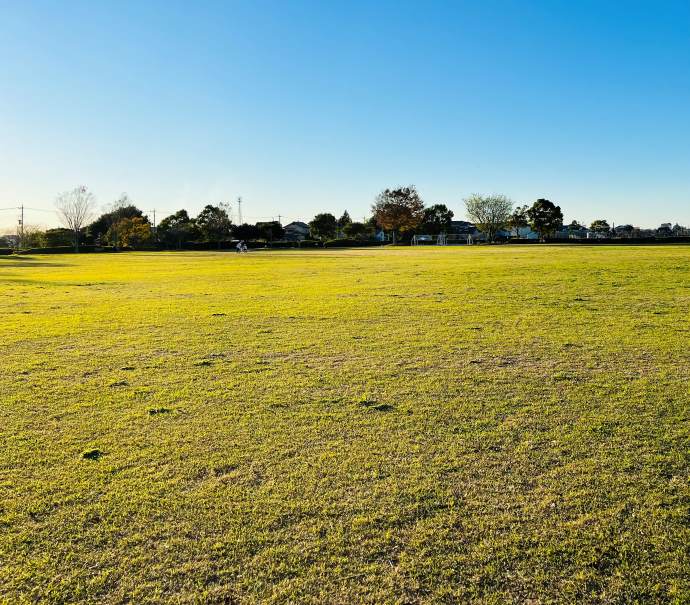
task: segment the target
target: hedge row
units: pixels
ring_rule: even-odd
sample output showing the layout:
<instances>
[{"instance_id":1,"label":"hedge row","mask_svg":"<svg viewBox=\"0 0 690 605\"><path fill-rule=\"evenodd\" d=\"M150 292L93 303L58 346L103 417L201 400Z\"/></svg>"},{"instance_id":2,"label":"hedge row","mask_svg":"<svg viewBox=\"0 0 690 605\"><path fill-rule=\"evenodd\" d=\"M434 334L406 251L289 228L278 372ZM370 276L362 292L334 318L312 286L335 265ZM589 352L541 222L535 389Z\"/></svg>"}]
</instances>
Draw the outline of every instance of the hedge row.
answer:
<instances>
[{"instance_id":1,"label":"hedge row","mask_svg":"<svg viewBox=\"0 0 690 605\"><path fill-rule=\"evenodd\" d=\"M287 249L310 248L317 248L322 247L322 242L315 240L303 240L301 241L275 241L266 243L266 248L277 249Z\"/></svg>"},{"instance_id":2,"label":"hedge row","mask_svg":"<svg viewBox=\"0 0 690 605\"><path fill-rule=\"evenodd\" d=\"M337 239L324 242L324 248L352 247L363 247L380 246L384 244L377 240L367 240L345 239Z\"/></svg>"},{"instance_id":3,"label":"hedge row","mask_svg":"<svg viewBox=\"0 0 690 605\"><path fill-rule=\"evenodd\" d=\"M262 242L264 241L246 241L248 248L253 249L261 248L280 249L301 249L358 247L381 246L383 242L368 240L344 239L336 239L324 242L317 240ZM220 241L220 245L216 242L186 242L182 243L181 249L194 251L235 250L238 241ZM14 252L20 254L58 254L74 252L74 246L54 246L52 247L33 248L24 250L0 249L0 254L10 254ZM79 247L79 253L86 253L126 251L131 249L121 247L117 249L111 246L98 246L91 244L84 244ZM158 245L142 247L138 251L153 251L166 249L162 243Z\"/></svg>"},{"instance_id":4,"label":"hedge row","mask_svg":"<svg viewBox=\"0 0 690 605\"><path fill-rule=\"evenodd\" d=\"M383 244L380 241L348 239L335 239L324 242L317 240L303 240L299 242L293 241L278 241L267 243L265 247L276 249L283 249L328 248L351 247L379 246Z\"/></svg>"},{"instance_id":5,"label":"hedge row","mask_svg":"<svg viewBox=\"0 0 690 605\"><path fill-rule=\"evenodd\" d=\"M51 247L43 247L20 250L16 250L15 253L22 254L51 254L72 253L75 251L73 246L55 246ZM113 252L116 251L114 247L108 246L84 245L79 245L79 253Z\"/></svg>"},{"instance_id":6,"label":"hedge row","mask_svg":"<svg viewBox=\"0 0 690 605\"><path fill-rule=\"evenodd\" d=\"M557 244L605 245L607 244L624 245L647 244L677 244L679 243L690 244L690 237L686 236L673 236L669 237L610 238L573 239L567 238L546 238L546 243ZM516 239L514 238L510 240L510 244L537 244L541 243L538 239Z\"/></svg>"},{"instance_id":7,"label":"hedge row","mask_svg":"<svg viewBox=\"0 0 690 605\"><path fill-rule=\"evenodd\" d=\"M299 247L302 248L318 248L323 246L323 242L316 240L303 240L299 242Z\"/></svg>"}]
</instances>

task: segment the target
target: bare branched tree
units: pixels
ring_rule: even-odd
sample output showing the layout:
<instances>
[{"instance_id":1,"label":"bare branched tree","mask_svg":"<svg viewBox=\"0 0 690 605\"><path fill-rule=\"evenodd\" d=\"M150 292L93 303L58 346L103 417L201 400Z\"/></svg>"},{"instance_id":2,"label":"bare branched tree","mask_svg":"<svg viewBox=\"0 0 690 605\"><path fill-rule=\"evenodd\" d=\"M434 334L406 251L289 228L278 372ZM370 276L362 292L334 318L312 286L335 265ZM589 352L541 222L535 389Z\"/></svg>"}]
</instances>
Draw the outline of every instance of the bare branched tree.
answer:
<instances>
[{"instance_id":1,"label":"bare branched tree","mask_svg":"<svg viewBox=\"0 0 690 605\"><path fill-rule=\"evenodd\" d=\"M505 196L499 195L481 196L483 195L474 194L464 200L466 208L466 214L476 225L479 230L486 234L488 240L493 241L498 231L504 228L509 222L513 207L513 202Z\"/></svg>"},{"instance_id":2,"label":"bare branched tree","mask_svg":"<svg viewBox=\"0 0 690 605\"><path fill-rule=\"evenodd\" d=\"M82 229L92 216L95 208L95 196L84 186L80 186L70 191L60 194L57 198L55 203L59 217L64 226L74 232L74 238L75 252L79 251L79 237Z\"/></svg>"}]
</instances>

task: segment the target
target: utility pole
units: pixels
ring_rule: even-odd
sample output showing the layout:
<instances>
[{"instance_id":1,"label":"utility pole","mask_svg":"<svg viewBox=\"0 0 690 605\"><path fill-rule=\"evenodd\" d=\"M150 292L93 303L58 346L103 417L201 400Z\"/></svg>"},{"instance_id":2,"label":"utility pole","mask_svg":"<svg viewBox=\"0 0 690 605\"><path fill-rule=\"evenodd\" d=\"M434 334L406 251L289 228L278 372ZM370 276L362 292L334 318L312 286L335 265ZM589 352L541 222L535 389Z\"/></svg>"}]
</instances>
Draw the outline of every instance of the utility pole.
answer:
<instances>
[{"instance_id":1,"label":"utility pole","mask_svg":"<svg viewBox=\"0 0 690 605\"><path fill-rule=\"evenodd\" d=\"M156 210L155 208L147 211L150 212L151 212L153 216L152 229L155 234L156 228Z\"/></svg>"},{"instance_id":2,"label":"utility pole","mask_svg":"<svg viewBox=\"0 0 690 605\"><path fill-rule=\"evenodd\" d=\"M19 245L20 249L24 249L24 207L23 202L20 207L20 216L19 223L20 231L19 235L20 241Z\"/></svg>"},{"instance_id":3,"label":"utility pole","mask_svg":"<svg viewBox=\"0 0 690 605\"><path fill-rule=\"evenodd\" d=\"M238 223L239 225L243 224L242 211L242 198L238 196L237 200L238 210Z\"/></svg>"},{"instance_id":4,"label":"utility pole","mask_svg":"<svg viewBox=\"0 0 690 605\"><path fill-rule=\"evenodd\" d=\"M278 223L282 225L281 219L282 215L279 214L278 217Z\"/></svg>"}]
</instances>

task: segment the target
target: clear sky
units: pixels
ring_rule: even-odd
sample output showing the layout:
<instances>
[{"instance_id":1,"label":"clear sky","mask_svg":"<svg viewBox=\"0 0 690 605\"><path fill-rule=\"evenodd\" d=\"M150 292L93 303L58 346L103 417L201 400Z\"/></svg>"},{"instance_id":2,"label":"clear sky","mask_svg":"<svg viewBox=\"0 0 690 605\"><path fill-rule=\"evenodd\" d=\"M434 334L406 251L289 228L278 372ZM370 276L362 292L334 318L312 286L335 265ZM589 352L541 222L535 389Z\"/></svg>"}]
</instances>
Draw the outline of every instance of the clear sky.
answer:
<instances>
[{"instance_id":1,"label":"clear sky","mask_svg":"<svg viewBox=\"0 0 690 605\"><path fill-rule=\"evenodd\" d=\"M388 186L415 183L426 203L444 202L464 219L462 198L471 193L502 193L523 204L544 196L561 205L567 220L589 221L598 218L650 227L666 221L690 225L690 1L606 1L602 0L429 2L392 0L370 1L104 2L0 0L0 209L22 203L40 209L27 212L27 224L56 224L52 204L57 193L85 183L105 206L125 191L143 210L157 208L159 217L183 207L195 214L204 204L244 197L243 215L251 221L273 217L310 219L316 211L349 212L356 219L366 214L376 193ZM15 225L15 211L0 211L0 228Z\"/></svg>"}]
</instances>

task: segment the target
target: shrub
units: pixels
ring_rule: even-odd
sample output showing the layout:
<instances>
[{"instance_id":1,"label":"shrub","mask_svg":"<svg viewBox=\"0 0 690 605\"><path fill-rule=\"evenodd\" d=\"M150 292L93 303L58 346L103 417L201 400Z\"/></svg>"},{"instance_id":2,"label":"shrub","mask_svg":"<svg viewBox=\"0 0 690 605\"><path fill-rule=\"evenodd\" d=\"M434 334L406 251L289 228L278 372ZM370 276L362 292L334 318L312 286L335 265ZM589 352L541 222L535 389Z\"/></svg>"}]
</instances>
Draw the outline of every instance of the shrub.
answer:
<instances>
[{"instance_id":1,"label":"shrub","mask_svg":"<svg viewBox=\"0 0 690 605\"><path fill-rule=\"evenodd\" d=\"M323 242L316 240L303 240L299 242L298 241L299 247L300 248L319 248L323 246Z\"/></svg>"},{"instance_id":2,"label":"shrub","mask_svg":"<svg viewBox=\"0 0 690 605\"><path fill-rule=\"evenodd\" d=\"M293 241L278 240L278 241L267 242L265 247L276 249L288 249L295 248L299 247L299 242Z\"/></svg>"}]
</instances>

